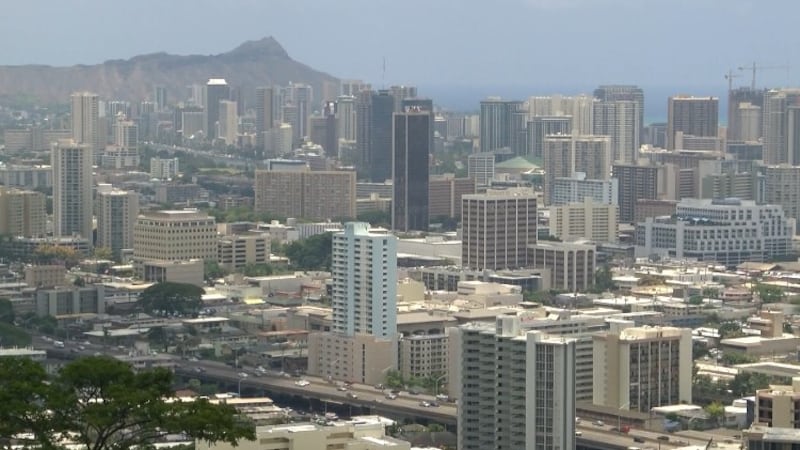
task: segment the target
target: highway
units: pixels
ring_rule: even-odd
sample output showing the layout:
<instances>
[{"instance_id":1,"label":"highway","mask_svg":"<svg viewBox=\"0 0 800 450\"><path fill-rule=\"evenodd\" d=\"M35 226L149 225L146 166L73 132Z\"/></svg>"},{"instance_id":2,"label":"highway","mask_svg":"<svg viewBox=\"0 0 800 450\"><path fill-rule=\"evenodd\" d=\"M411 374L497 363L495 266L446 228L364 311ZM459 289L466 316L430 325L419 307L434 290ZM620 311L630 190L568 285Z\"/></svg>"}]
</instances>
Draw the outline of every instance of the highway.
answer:
<instances>
[{"instance_id":1,"label":"highway","mask_svg":"<svg viewBox=\"0 0 800 450\"><path fill-rule=\"evenodd\" d=\"M394 418L406 418L423 419L444 425L451 429L457 427L457 406L452 403L442 403L437 407L427 407L420 405L422 401L432 402L434 398L428 395L413 395L402 391L395 400L385 399L385 392L368 385L352 384L347 391L339 391L338 386L318 377L308 376L294 378L272 372L259 376L251 369L234 368L222 363L202 360L190 361L173 357L176 365L175 372L181 376L213 382L221 382L235 387L261 389L269 393L288 395L368 409L371 413ZM665 450L693 445L705 446L712 435L707 433L691 432L669 434L632 428L628 434L619 433L613 430L616 424L606 423L600 425L582 419L576 426L577 450L625 450L630 447ZM39 337L34 337L34 346L48 351L49 356L64 359L68 359L100 353L114 355L122 355L128 353L117 348L70 341L65 348L56 348L52 341L46 341ZM294 384L302 378L310 383L304 387ZM645 442L635 442L633 438L639 438ZM716 441L722 440L719 436L714 436ZM356 399L347 395L355 393ZM243 378L240 373L247 373Z\"/></svg>"}]
</instances>

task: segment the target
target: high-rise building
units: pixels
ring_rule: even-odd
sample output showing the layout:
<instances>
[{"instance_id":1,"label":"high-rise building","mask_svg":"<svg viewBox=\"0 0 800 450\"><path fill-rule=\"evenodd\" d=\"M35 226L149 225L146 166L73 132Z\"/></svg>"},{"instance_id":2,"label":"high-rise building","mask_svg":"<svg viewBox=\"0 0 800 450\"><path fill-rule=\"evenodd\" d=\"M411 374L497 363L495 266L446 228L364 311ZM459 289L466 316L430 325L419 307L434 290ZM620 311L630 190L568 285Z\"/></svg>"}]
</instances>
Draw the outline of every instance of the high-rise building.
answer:
<instances>
[{"instance_id":1,"label":"high-rise building","mask_svg":"<svg viewBox=\"0 0 800 450\"><path fill-rule=\"evenodd\" d=\"M389 91L394 100L394 112L403 112L403 101L407 99L413 99L418 97L417 87L415 86L393 85L395 86L390 86Z\"/></svg>"},{"instance_id":2,"label":"high-rise building","mask_svg":"<svg viewBox=\"0 0 800 450\"><path fill-rule=\"evenodd\" d=\"M229 100L220 100L219 108L218 131L217 137L221 140L224 140L225 144L229 146L233 145L237 145L238 129L237 102Z\"/></svg>"},{"instance_id":3,"label":"high-rise building","mask_svg":"<svg viewBox=\"0 0 800 450\"><path fill-rule=\"evenodd\" d=\"M431 221L437 220L444 217L459 219L461 217L462 195L476 194L476 184L474 178L456 178L452 176L441 175L430 177L428 185L429 186L428 205L429 211L428 216Z\"/></svg>"},{"instance_id":4,"label":"high-rise building","mask_svg":"<svg viewBox=\"0 0 800 450\"><path fill-rule=\"evenodd\" d=\"M349 79L351 80L340 80L340 95L345 96L351 96L355 97L362 91L368 91L372 90L371 85L360 80Z\"/></svg>"},{"instance_id":5,"label":"high-rise building","mask_svg":"<svg viewBox=\"0 0 800 450\"><path fill-rule=\"evenodd\" d=\"M293 139L295 145L299 145L302 139L309 135L308 121L312 111L313 94L312 87L306 84L293 83L289 87L291 102L297 109L295 122L289 122L293 128Z\"/></svg>"},{"instance_id":6,"label":"high-rise building","mask_svg":"<svg viewBox=\"0 0 800 450\"><path fill-rule=\"evenodd\" d=\"M155 104L158 112L165 111L167 106L167 89L163 86L157 85L153 87L153 101ZM113 117L113 115L110 116Z\"/></svg>"},{"instance_id":7,"label":"high-rise building","mask_svg":"<svg viewBox=\"0 0 800 450\"><path fill-rule=\"evenodd\" d=\"M489 190L484 194L462 195L462 263L465 267L490 270L519 268L527 265L528 246L536 243L536 234L537 214L536 197L531 190L519 188L504 190Z\"/></svg>"},{"instance_id":8,"label":"high-rise building","mask_svg":"<svg viewBox=\"0 0 800 450\"><path fill-rule=\"evenodd\" d=\"M544 143L544 155L543 162L545 174L544 187L545 203L550 204L553 200L553 188L556 178L571 177L577 172L584 172L587 179L606 180L610 178L610 138L606 136L596 136L588 135L584 136L570 135L552 135L545 138Z\"/></svg>"},{"instance_id":9,"label":"high-rise building","mask_svg":"<svg viewBox=\"0 0 800 450\"><path fill-rule=\"evenodd\" d=\"M92 242L93 238L92 212L93 208L92 198L93 178L92 166L93 156L93 148L88 144L80 144L72 140L59 140L51 149L51 162L53 173L53 199L54 235L58 237L63 236L69 237L76 234Z\"/></svg>"},{"instance_id":10,"label":"high-rise building","mask_svg":"<svg viewBox=\"0 0 800 450\"><path fill-rule=\"evenodd\" d=\"M332 378L372 384L382 382L389 370L397 367L397 270L397 239L392 235L371 231L368 223L350 222L345 224L344 231L333 235L331 273L333 281L332 294L332 312L333 318L330 332L309 334L309 373Z\"/></svg>"},{"instance_id":11,"label":"high-rise building","mask_svg":"<svg viewBox=\"0 0 800 450\"><path fill-rule=\"evenodd\" d=\"M555 179L553 187L553 200L550 206L556 206L571 203L580 202L587 198L591 198L594 202L609 205L619 205L619 187L617 178L611 178L607 180L599 180L587 179L585 173L581 172L575 172L572 177L560 177Z\"/></svg>"},{"instance_id":12,"label":"high-rise building","mask_svg":"<svg viewBox=\"0 0 800 450\"><path fill-rule=\"evenodd\" d=\"M127 150L137 151L139 139L138 130L138 126L136 122L124 119L122 116L118 116L113 125L114 145Z\"/></svg>"},{"instance_id":13,"label":"high-rise building","mask_svg":"<svg viewBox=\"0 0 800 450\"><path fill-rule=\"evenodd\" d=\"M549 336L538 331L522 331L519 317L514 316L497 317L496 324L471 323L452 330L451 338L455 341L461 374L458 415L458 448L463 450L512 449L539 450L567 450L575 448L575 377L576 341L570 338Z\"/></svg>"},{"instance_id":14,"label":"high-rise building","mask_svg":"<svg viewBox=\"0 0 800 450\"><path fill-rule=\"evenodd\" d=\"M550 276L550 284L551 288L573 293L590 289L594 284L596 265L596 245L584 241L566 242L542 241L530 246L528 252L528 266L540 269L548 269Z\"/></svg>"},{"instance_id":15,"label":"high-rise building","mask_svg":"<svg viewBox=\"0 0 800 450\"><path fill-rule=\"evenodd\" d=\"M638 122L642 130L645 125L644 116L644 92L642 88L634 85L602 85L595 89L593 95L602 102L631 101L636 103L638 111ZM598 135L603 133L594 133Z\"/></svg>"},{"instance_id":16,"label":"high-rise building","mask_svg":"<svg viewBox=\"0 0 800 450\"><path fill-rule=\"evenodd\" d=\"M345 225L345 231L333 235L333 250L331 272L333 283L332 305L333 315L332 331L346 335L365 334L387 338L395 336L397 331L396 316L397 312L396 299L397 279L396 268L397 240L394 236L370 231L369 224L361 222L350 222Z\"/></svg>"},{"instance_id":17,"label":"high-rise building","mask_svg":"<svg viewBox=\"0 0 800 450\"><path fill-rule=\"evenodd\" d=\"M46 224L47 220L45 195L39 192L13 189L0 186L0 235L19 237L43 237L46 232Z\"/></svg>"},{"instance_id":18,"label":"high-rise building","mask_svg":"<svg viewBox=\"0 0 800 450\"><path fill-rule=\"evenodd\" d=\"M522 111L523 102L519 101L505 101L495 97L491 97L481 102L480 123L480 152L488 152L497 149L511 146L512 134L512 117L514 113Z\"/></svg>"},{"instance_id":19,"label":"high-rise building","mask_svg":"<svg viewBox=\"0 0 800 450\"><path fill-rule=\"evenodd\" d=\"M217 138L218 125L220 113L220 101L227 100L231 98L230 88L225 79L219 78L210 78L205 87L204 112L204 129L205 135L208 140L213 140Z\"/></svg>"},{"instance_id":20,"label":"high-rise building","mask_svg":"<svg viewBox=\"0 0 800 450\"><path fill-rule=\"evenodd\" d=\"M780 205L787 217L800 221L800 166L791 166L787 164L773 166L767 166L763 168L764 174L764 203L775 205Z\"/></svg>"},{"instance_id":21,"label":"high-rise building","mask_svg":"<svg viewBox=\"0 0 800 450\"><path fill-rule=\"evenodd\" d=\"M431 112L424 111L408 110L407 112L394 114L393 138L393 166L392 229L398 231L426 231L429 225L428 208L429 202L428 193L430 148Z\"/></svg>"},{"instance_id":22,"label":"high-rise building","mask_svg":"<svg viewBox=\"0 0 800 450\"><path fill-rule=\"evenodd\" d=\"M192 209L168 210L144 212L137 217L133 230L133 240L134 258L142 260L180 261L194 259L216 261L218 251L217 240L217 231L215 219L204 212Z\"/></svg>"},{"instance_id":23,"label":"high-rise building","mask_svg":"<svg viewBox=\"0 0 800 450\"><path fill-rule=\"evenodd\" d=\"M91 148L95 159L99 157L99 153L105 148L105 136L100 132L99 105L99 98L97 94L86 92L79 92L71 95L71 107L72 139L78 144L86 144Z\"/></svg>"},{"instance_id":24,"label":"high-rise building","mask_svg":"<svg viewBox=\"0 0 800 450\"><path fill-rule=\"evenodd\" d=\"M718 112L719 102L717 97L702 97L674 96L669 98L668 103L667 150L676 150L676 133L682 132L684 136L705 137L718 137Z\"/></svg>"},{"instance_id":25,"label":"high-rise building","mask_svg":"<svg viewBox=\"0 0 800 450\"><path fill-rule=\"evenodd\" d=\"M393 115L395 106L394 99L388 90L381 90L376 93L371 91L363 91L359 93L356 105L357 118L356 123L356 136L359 159L359 170L364 172L370 181L381 182L391 179L392 171L392 143Z\"/></svg>"},{"instance_id":26,"label":"high-rise building","mask_svg":"<svg viewBox=\"0 0 800 450\"><path fill-rule=\"evenodd\" d=\"M122 249L133 249L133 227L139 212L139 200L137 192L112 189L109 185L107 189L98 188L97 197L97 246L106 248L110 250L115 259L120 260Z\"/></svg>"},{"instance_id":27,"label":"high-rise building","mask_svg":"<svg viewBox=\"0 0 800 450\"><path fill-rule=\"evenodd\" d=\"M619 209L617 205L598 203L590 198L586 198L582 201L550 207L550 234L557 237L563 241L570 241L584 238L599 243L613 243L617 241L618 227L617 217Z\"/></svg>"},{"instance_id":28,"label":"high-rise building","mask_svg":"<svg viewBox=\"0 0 800 450\"><path fill-rule=\"evenodd\" d=\"M257 148L263 150L265 146L265 138L264 133L268 130L272 129L275 125L276 120L275 116L277 107L276 103L274 90L272 86L256 87L255 113L256 112L256 141Z\"/></svg>"},{"instance_id":29,"label":"high-rise building","mask_svg":"<svg viewBox=\"0 0 800 450\"><path fill-rule=\"evenodd\" d=\"M554 135L568 135L572 134L572 116L533 116L527 125L528 139L528 144L531 156L539 158L543 157L544 140L547 136Z\"/></svg>"},{"instance_id":30,"label":"high-rise building","mask_svg":"<svg viewBox=\"0 0 800 450\"><path fill-rule=\"evenodd\" d=\"M594 98L588 95L567 96L557 95L548 96L530 97L528 101L529 109L529 113L531 117L540 116L567 116L571 118L571 128L573 133L580 135L588 135L592 134L593 126L593 117L592 119Z\"/></svg>"},{"instance_id":31,"label":"high-rise building","mask_svg":"<svg viewBox=\"0 0 800 450\"><path fill-rule=\"evenodd\" d=\"M612 161L628 163L636 160L640 144L640 133L642 129L640 105L637 101L615 100L599 101L594 102L593 121L593 135L610 136L611 155Z\"/></svg>"},{"instance_id":32,"label":"high-rise building","mask_svg":"<svg viewBox=\"0 0 800 450\"><path fill-rule=\"evenodd\" d=\"M637 199L658 199L658 194L659 168L654 165L624 164L613 164L613 177L618 180L619 203L619 219L620 223L632 223L636 214L635 209Z\"/></svg>"},{"instance_id":33,"label":"high-rise building","mask_svg":"<svg viewBox=\"0 0 800 450\"><path fill-rule=\"evenodd\" d=\"M692 344L691 329L668 327L635 327L633 321L611 321L609 332L596 334L594 338L594 360L603 362L594 365L594 396L593 403L613 409L624 409L649 413L653 407L682 404L692 404Z\"/></svg>"},{"instance_id":34,"label":"high-rise building","mask_svg":"<svg viewBox=\"0 0 800 450\"><path fill-rule=\"evenodd\" d=\"M356 129L357 117L355 105L356 100L354 96L344 95L337 98L336 112L338 123L338 135L339 139L343 139L349 141L356 141Z\"/></svg>"},{"instance_id":35,"label":"high-rise building","mask_svg":"<svg viewBox=\"0 0 800 450\"><path fill-rule=\"evenodd\" d=\"M289 217L313 220L324 220L338 218L353 218L356 214L356 177L353 171L311 171L306 169L298 171L256 171L254 188L255 194L254 209L259 212L268 212L281 217Z\"/></svg>"},{"instance_id":36,"label":"high-rise building","mask_svg":"<svg viewBox=\"0 0 800 450\"><path fill-rule=\"evenodd\" d=\"M162 159L164 158L153 157L150 161L150 174L152 178L157 178L162 180L175 178L179 172L179 158L170 158Z\"/></svg>"},{"instance_id":37,"label":"high-rise building","mask_svg":"<svg viewBox=\"0 0 800 450\"><path fill-rule=\"evenodd\" d=\"M475 181L477 186L489 186L495 175L495 154L492 152L481 152L468 155L468 177L473 178Z\"/></svg>"},{"instance_id":38,"label":"high-rise building","mask_svg":"<svg viewBox=\"0 0 800 450\"><path fill-rule=\"evenodd\" d=\"M754 141L760 138L761 125L758 126L759 135L752 139L750 124L743 122L746 120L744 115L751 116L757 112L759 119L761 118L761 109L763 105L764 97L764 90L753 90L749 87L741 87L729 91L728 96L728 112L727 135L728 141Z\"/></svg>"},{"instance_id":39,"label":"high-rise building","mask_svg":"<svg viewBox=\"0 0 800 450\"><path fill-rule=\"evenodd\" d=\"M762 128L763 138L763 159L765 164L771 165L787 163L794 165L800 164L800 145L798 145L798 135L800 135L800 116L796 108L800 105L800 88L770 90L764 93L762 112L763 124Z\"/></svg>"}]
</instances>

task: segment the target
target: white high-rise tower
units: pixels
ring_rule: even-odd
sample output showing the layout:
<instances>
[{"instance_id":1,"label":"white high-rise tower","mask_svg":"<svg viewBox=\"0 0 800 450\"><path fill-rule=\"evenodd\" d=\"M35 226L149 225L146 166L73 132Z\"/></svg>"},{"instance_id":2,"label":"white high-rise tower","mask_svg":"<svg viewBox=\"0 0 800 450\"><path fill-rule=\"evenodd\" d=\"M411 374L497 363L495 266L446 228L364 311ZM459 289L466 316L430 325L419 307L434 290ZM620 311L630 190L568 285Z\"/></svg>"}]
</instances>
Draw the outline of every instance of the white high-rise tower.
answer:
<instances>
[{"instance_id":1,"label":"white high-rise tower","mask_svg":"<svg viewBox=\"0 0 800 450\"><path fill-rule=\"evenodd\" d=\"M93 156L92 147L88 144L79 144L72 140L60 140L52 146L51 156L53 173L53 195L54 235L59 236L70 236L77 234L86 239L91 243L93 234L92 217L93 204L92 199L92 164Z\"/></svg>"}]
</instances>

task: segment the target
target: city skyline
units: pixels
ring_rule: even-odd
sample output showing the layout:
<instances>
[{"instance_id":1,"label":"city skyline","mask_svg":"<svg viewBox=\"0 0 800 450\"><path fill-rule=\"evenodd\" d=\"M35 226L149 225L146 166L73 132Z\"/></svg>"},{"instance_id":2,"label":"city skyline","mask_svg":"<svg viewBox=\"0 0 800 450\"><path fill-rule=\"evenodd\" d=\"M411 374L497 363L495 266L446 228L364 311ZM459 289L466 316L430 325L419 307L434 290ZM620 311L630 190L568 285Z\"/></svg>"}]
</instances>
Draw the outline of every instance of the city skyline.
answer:
<instances>
[{"instance_id":1,"label":"city skyline","mask_svg":"<svg viewBox=\"0 0 800 450\"><path fill-rule=\"evenodd\" d=\"M177 54L218 54L246 41L274 35L294 58L340 78L361 78L377 84L415 84L434 88L438 86L536 86L551 90L585 86L587 70L598 83L632 83L648 88L671 85L680 80L681 88L725 87L724 72L754 62L764 65L791 65L794 61L782 49L797 45L800 38L789 33L792 18L800 11L800 5L782 1L769 2L782 9L767 22L751 20L761 11L769 11L771 7L748 0L721 3L709 0L697 2L657 0L644 5L627 0L607 0L592 2L581 0L506 0L499 5L470 1L459 9L453 2L426 3L414 0L393 19L396 24L411 21L420 29L432 29L432 33L410 33L403 27L386 27L381 3L356 0L334 5L310 0L294 2L234 2L229 9L205 8L206 2L176 2L113 6L94 0L88 0L76 5L47 4L57 21L50 22L37 13L43 6L40 0L19 5L0 18L0 37L9 42L23 42L27 45L7 48L2 62L11 65L35 64L56 65L91 64L158 52ZM671 34L669 39L653 39L652 17L663 23L676 23L693 33ZM222 35L197 33L197 23L234 19L239 23ZM123 20L136 28L138 24L162 31L139 35L136 40L107 28ZM778 69L758 74L762 82L774 86L789 85L792 73ZM714 61L709 65L708 52L682 52L704 41L714 49ZM359 49L343 57L341 53L328 51L330 45ZM73 29L94 29L103 39L92 33L64 33L67 26ZM548 41L558 33L560 45L540 46L537 42ZM749 73L742 73L736 84L746 84ZM322 32L328 45L318 45ZM591 29L603 22L602 33ZM740 29L752 30L747 33L728 33ZM307 32L296 32L301 23Z\"/></svg>"}]
</instances>

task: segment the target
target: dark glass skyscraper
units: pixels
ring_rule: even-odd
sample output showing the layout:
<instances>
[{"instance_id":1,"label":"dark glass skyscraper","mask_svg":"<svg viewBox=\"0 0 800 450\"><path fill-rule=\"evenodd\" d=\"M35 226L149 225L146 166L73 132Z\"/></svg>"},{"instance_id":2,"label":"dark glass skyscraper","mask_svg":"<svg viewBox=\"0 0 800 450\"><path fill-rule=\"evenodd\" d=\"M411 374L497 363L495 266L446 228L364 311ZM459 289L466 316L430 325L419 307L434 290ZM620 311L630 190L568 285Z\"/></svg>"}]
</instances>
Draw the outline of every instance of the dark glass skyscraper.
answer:
<instances>
[{"instance_id":1,"label":"dark glass skyscraper","mask_svg":"<svg viewBox=\"0 0 800 450\"><path fill-rule=\"evenodd\" d=\"M368 109L369 115L367 122L362 124L361 117L357 121L357 127L367 127L368 129L357 133L359 138L363 135L369 139L369 143L366 149L366 165L368 169L369 179L373 182L383 182L392 178L392 115L394 111L394 99L387 90L382 90L371 95L370 105Z\"/></svg>"},{"instance_id":2,"label":"dark glass skyscraper","mask_svg":"<svg viewBox=\"0 0 800 450\"><path fill-rule=\"evenodd\" d=\"M204 131L208 140L214 140L217 136L217 125L219 120L220 100L230 100L230 87L224 79L211 78L206 85L206 90L204 110L205 119L204 123L206 128Z\"/></svg>"},{"instance_id":3,"label":"dark glass skyscraper","mask_svg":"<svg viewBox=\"0 0 800 450\"><path fill-rule=\"evenodd\" d=\"M393 230L406 231L412 230L423 231L427 230L429 222L428 214L430 134L431 128L430 112L410 108L407 112L394 114L393 121L392 154L393 158L392 172L393 186L392 215L392 226Z\"/></svg>"}]
</instances>

